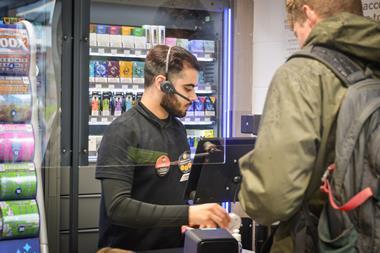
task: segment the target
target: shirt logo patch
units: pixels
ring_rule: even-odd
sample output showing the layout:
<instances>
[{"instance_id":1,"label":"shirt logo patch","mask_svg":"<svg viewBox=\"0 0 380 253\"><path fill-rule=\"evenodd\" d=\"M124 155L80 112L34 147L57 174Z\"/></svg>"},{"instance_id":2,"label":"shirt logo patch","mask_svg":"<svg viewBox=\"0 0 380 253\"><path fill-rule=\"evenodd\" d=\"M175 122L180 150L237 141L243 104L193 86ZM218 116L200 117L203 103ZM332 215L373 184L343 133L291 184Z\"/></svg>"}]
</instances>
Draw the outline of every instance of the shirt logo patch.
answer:
<instances>
[{"instance_id":1,"label":"shirt logo patch","mask_svg":"<svg viewBox=\"0 0 380 253\"><path fill-rule=\"evenodd\" d=\"M169 172L170 166L170 160L168 156L164 155L163 155L159 157L156 162L155 167L157 174L162 177L163 176L164 176Z\"/></svg>"},{"instance_id":2,"label":"shirt logo patch","mask_svg":"<svg viewBox=\"0 0 380 253\"><path fill-rule=\"evenodd\" d=\"M181 154L178 160L178 165L181 172L185 174L190 172L192 165L191 156L190 158L190 153L189 151L185 151L185 152Z\"/></svg>"}]
</instances>

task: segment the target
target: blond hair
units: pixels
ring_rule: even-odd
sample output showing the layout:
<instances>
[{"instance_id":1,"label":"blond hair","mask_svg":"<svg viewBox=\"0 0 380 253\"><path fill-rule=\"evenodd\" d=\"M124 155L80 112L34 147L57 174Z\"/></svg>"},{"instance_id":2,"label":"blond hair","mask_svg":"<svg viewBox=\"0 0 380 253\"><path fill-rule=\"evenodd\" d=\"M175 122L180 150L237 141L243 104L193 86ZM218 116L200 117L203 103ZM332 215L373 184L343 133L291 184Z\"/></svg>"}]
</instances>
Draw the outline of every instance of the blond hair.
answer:
<instances>
[{"instance_id":1,"label":"blond hair","mask_svg":"<svg viewBox=\"0 0 380 253\"><path fill-rule=\"evenodd\" d=\"M363 15L362 6L361 0L286 0L286 5L289 27L293 28L295 22L303 23L306 19L305 13L302 8L305 5L307 5L316 12L317 15L322 19L330 17L342 12L349 12L358 15Z\"/></svg>"},{"instance_id":2,"label":"blond hair","mask_svg":"<svg viewBox=\"0 0 380 253\"><path fill-rule=\"evenodd\" d=\"M97 251L97 253L135 253L132 251L126 250L115 248L105 247L107 248L103 248Z\"/></svg>"}]
</instances>

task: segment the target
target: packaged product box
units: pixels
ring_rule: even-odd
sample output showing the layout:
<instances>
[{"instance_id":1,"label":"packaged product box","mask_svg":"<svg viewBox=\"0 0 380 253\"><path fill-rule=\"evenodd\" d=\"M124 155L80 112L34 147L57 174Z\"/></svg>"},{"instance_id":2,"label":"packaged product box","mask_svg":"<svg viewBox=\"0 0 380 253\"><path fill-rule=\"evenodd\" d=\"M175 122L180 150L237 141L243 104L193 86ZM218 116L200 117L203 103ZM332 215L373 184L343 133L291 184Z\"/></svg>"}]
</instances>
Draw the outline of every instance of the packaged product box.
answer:
<instances>
[{"instance_id":1,"label":"packaged product box","mask_svg":"<svg viewBox=\"0 0 380 253\"><path fill-rule=\"evenodd\" d=\"M207 53L215 53L215 42L211 40L205 40L203 41L204 47L204 52Z\"/></svg>"},{"instance_id":2,"label":"packaged product box","mask_svg":"<svg viewBox=\"0 0 380 253\"><path fill-rule=\"evenodd\" d=\"M119 61L108 61L107 66L107 79L109 83L119 83L120 81L120 72Z\"/></svg>"},{"instance_id":3,"label":"packaged product box","mask_svg":"<svg viewBox=\"0 0 380 253\"><path fill-rule=\"evenodd\" d=\"M135 97L133 93L128 92L127 94L126 92L125 101L125 111L127 111L133 107L133 102L134 104Z\"/></svg>"},{"instance_id":4,"label":"packaged product box","mask_svg":"<svg viewBox=\"0 0 380 253\"><path fill-rule=\"evenodd\" d=\"M108 91L102 93L102 116L110 116L111 114L111 108L112 92Z\"/></svg>"},{"instance_id":5,"label":"packaged product box","mask_svg":"<svg viewBox=\"0 0 380 253\"><path fill-rule=\"evenodd\" d=\"M176 41L176 45L186 49L189 50L189 41L188 39L184 39L178 38Z\"/></svg>"},{"instance_id":6,"label":"packaged product box","mask_svg":"<svg viewBox=\"0 0 380 253\"><path fill-rule=\"evenodd\" d=\"M145 30L142 28L136 27L132 29L132 33L134 37L134 45L135 49L146 49L146 43L147 43L145 35Z\"/></svg>"},{"instance_id":7,"label":"packaged product box","mask_svg":"<svg viewBox=\"0 0 380 253\"><path fill-rule=\"evenodd\" d=\"M90 60L89 65L89 82L94 82L95 80L95 61Z\"/></svg>"},{"instance_id":8,"label":"packaged product box","mask_svg":"<svg viewBox=\"0 0 380 253\"><path fill-rule=\"evenodd\" d=\"M196 54L199 53L204 53L204 45L203 40L191 40L189 43L189 50L194 53Z\"/></svg>"},{"instance_id":9,"label":"packaged product box","mask_svg":"<svg viewBox=\"0 0 380 253\"><path fill-rule=\"evenodd\" d=\"M123 83L132 83L133 71L133 62L129 61L119 61L120 73L120 82Z\"/></svg>"},{"instance_id":10,"label":"packaged product box","mask_svg":"<svg viewBox=\"0 0 380 253\"><path fill-rule=\"evenodd\" d=\"M166 37L165 40L165 45L172 47L172 46L176 46L177 44L177 38Z\"/></svg>"},{"instance_id":11,"label":"packaged product box","mask_svg":"<svg viewBox=\"0 0 380 253\"><path fill-rule=\"evenodd\" d=\"M92 92L91 97L91 116L99 116L100 112L100 108L101 96L99 92Z\"/></svg>"},{"instance_id":12,"label":"packaged product box","mask_svg":"<svg viewBox=\"0 0 380 253\"><path fill-rule=\"evenodd\" d=\"M97 25L96 28L96 36L97 46L100 47L109 47L110 39L109 30L109 26L107 25Z\"/></svg>"},{"instance_id":13,"label":"packaged product box","mask_svg":"<svg viewBox=\"0 0 380 253\"><path fill-rule=\"evenodd\" d=\"M119 26L110 26L110 32L109 41L110 47L117 48L121 48L122 46L122 42L121 27Z\"/></svg>"},{"instance_id":14,"label":"packaged product box","mask_svg":"<svg viewBox=\"0 0 380 253\"><path fill-rule=\"evenodd\" d=\"M159 26L153 25L151 25L151 40L152 46L155 46L159 44Z\"/></svg>"},{"instance_id":15,"label":"packaged product box","mask_svg":"<svg viewBox=\"0 0 380 253\"><path fill-rule=\"evenodd\" d=\"M194 107L195 105L193 101L192 104L188 107L186 115L187 117L191 117L194 116Z\"/></svg>"},{"instance_id":16,"label":"packaged product box","mask_svg":"<svg viewBox=\"0 0 380 253\"><path fill-rule=\"evenodd\" d=\"M216 97L214 96L206 96L205 99L205 116L216 116Z\"/></svg>"},{"instance_id":17,"label":"packaged product box","mask_svg":"<svg viewBox=\"0 0 380 253\"><path fill-rule=\"evenodd\" d=\"M142 28L144 29L146 41L146 49L150 49L152 48L151 37L151 26L149 25L143 25Z\"/></svg>"},{"instance_id":18,"label":"packaged product box","mask_svg":"<svg viewBox=\"0 0 380 253\"><path fill-rule=\"evenodd\" d=\"M97 42L96 29L96 24L90 24L89 35L89 42L90 46L97 46Z\"/></svg>"},{"instance_id":19,"label":"packaged product box","mask_svg":"<svg viewBox=\"0 0 380 253\"><path fill-rule=\"evenodd\" d=\"M195 105L194 110L194 116L204 116L205 114L204 108L205 104L205 97L203 96L198 96L197 100L194 101Z\"/></svg>"},{"instance_id":20,"label":"packaged product box","mask_svg":"<svg viewBox=\"0 0 380 253\"><path fill-rule=\"evenodd\" d=\"M133 27L126 26L122 26L121 28L122 36L122 47L126 49L134 49L134 45L135 41L133 34L132 36L132 31Z\"/></svg>"},{"instance_id":21,"label":"packaged product box","mask_svg":"<svg viewBox=\"0 0 380 253\"><path fill-rule=\"evenodd\" d=\"M95 82L107 82L107 61L96 61L94 62L95 78Z\"/></svg>"},{"instance_id":22,"label":"packaged product box","mask_svg":"<svg viewBox=\"0 0 380 253\"><path fill-rule=\"evenodd\" d=\"M137 61L133 62L133 71L132 82L140 84L140 83L144 83L144 62L135 62Z\"/></svg>"},{"instance_id":23,"label":"packaged product box","mask_svg":"<svg viewBox=\"0 0 380 253\"><path fill-rule=\"evenodd\" d=\"M124 93L122 92L116 92L114 98L114 106L113 115L116 116L120 116L122 113L124 109L123 110L124 98Z\"/></svg>"},{"instance_id":24,"label":"packaged product box","mask_svg":"<svg viewBox=\"0 0 380 253\"><path fill-rule=\"evenodd\" d=\"M165 45L165 36L166 38L165 26L158 26L158 44L163 45Z\"/></svg>"},{"instance_id":25,"label":"packaged product box","mask_svg":"<svg viewBox=\"0 0 380 253\"><path fill-rule=\"evenodd\" d=\"M133 102L134 107L136 104L137 106L138 101L139 103L141 99L143 95L143 93L141 92L137 92L135 99Z\"/></svg>"}]
</instances>

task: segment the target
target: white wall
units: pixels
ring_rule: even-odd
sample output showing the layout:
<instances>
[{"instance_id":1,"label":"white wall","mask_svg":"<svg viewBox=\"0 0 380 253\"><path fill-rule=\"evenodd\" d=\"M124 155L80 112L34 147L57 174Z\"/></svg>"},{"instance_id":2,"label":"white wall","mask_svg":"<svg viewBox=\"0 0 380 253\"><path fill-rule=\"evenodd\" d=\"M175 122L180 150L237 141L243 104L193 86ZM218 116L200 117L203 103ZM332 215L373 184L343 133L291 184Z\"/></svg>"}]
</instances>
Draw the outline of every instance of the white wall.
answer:
<instances>
[{"instance_id":1,"label":"white wall","mask_svg":"<svg viewBox=\"0 0 380 253\"><path fill-rule=\"evenodd\" d=\"M253 75L252 112L255 114L261 114L263 109L266 95L271 79L276 69L283 63L290 54L299 48L296 40L293 34L289 29L286 21L285 0L254 0L254 34L253 38L254 42L253 49Z\"/></svg>"},{"instance_id":2,"label":"white wall","mask_svg":"<svg viewBox=\"0 0 380 253\"><path fill-rule=\"evenodd\" d=\"M253 78L252 101L252 114L261 114L262 112L268 88L272 77L276 69L283 63L290 54L299 48L293 32L289 30L286 20L285 0L254 0L254 21L253 44ZM364 15L380 21L380 0L362 0Z\"/></svg>"}]
</instances>

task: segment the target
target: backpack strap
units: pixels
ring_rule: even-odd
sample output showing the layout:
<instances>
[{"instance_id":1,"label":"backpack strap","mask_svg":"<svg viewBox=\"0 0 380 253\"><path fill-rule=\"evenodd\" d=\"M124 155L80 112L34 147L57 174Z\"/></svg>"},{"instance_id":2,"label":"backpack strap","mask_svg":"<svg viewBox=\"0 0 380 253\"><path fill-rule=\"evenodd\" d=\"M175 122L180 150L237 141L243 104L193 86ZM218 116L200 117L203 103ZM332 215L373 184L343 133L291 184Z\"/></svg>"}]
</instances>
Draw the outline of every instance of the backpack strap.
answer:
<instances>
[{"instance_id":1,"label":"backpack strap","mask_svg":"<svg viewBox=\"0 0 380 253\"><path fill-rule=\"evenodd\" d=\"M288 60L292 58L298 57L302 57L311 58L319 61L328 67L347 87L360 81L368 78L360 65L359 65L350 58L344 54L336 50L321 46L313 46L311 47L307 47L302 50L297 52L290 56Z\"/></svg>"},{"instance_id":2,"label":"backpack strap","mask_svg":"<svg viewBox=\"0 0 380 253\"><path fill-rule=\"evenodd\" d=\"M322 178L322 183L321 189L324 193L328 194L329 202L332 207L337 210L344 211L349 211L354 209L361 205L365 202L370 198L374 196L374 194L370 186L364 189L351 198L351 199L341 206L338 206L335 201L334 198L331 186L330 187L329 177L333 172L336 168L335 164L331 164L328 168Z\"/></svg>"}]
</instances>

